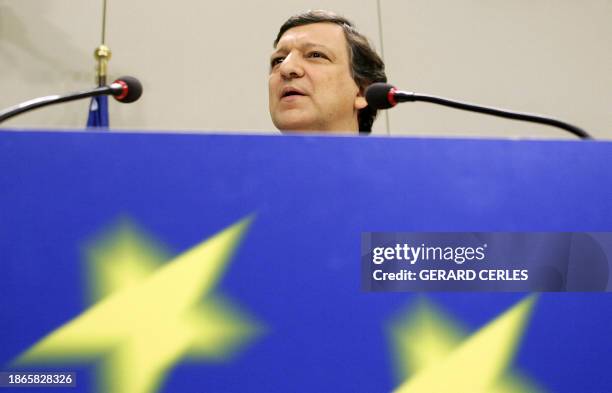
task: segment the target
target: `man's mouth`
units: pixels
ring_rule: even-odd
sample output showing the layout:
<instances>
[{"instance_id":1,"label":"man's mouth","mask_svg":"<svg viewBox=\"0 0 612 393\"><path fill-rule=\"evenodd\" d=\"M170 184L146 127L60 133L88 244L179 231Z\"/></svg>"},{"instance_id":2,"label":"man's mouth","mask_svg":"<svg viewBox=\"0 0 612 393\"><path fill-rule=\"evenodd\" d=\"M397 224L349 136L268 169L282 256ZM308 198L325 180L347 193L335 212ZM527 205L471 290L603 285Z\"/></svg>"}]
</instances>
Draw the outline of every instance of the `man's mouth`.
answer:
<instances>
[{"instance_id":1,"label":"man's mouth","mask_svg":"<svg viewBox=\"0 0 612 393\"><path fill-rule=\"evenodd\" d=\"M288 97L301 96L305 96L306 94L297 89L291 88L286 88L288 89L284 89L281 95L281 99Z\"/></svg>"}]
</instances>

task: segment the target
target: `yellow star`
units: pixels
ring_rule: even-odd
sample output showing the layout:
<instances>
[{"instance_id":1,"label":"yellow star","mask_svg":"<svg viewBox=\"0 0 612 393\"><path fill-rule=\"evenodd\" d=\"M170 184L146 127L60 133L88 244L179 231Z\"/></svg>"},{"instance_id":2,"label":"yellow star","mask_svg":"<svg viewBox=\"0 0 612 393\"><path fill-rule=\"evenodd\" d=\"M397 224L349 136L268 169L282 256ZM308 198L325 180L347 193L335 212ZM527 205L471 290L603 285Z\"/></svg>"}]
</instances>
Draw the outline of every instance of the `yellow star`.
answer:
<instances>
[{"instance_id":1,"label":"yellow star","mask_svg":"<svg viewBox=\"0 0 612 393\"><path fill-rule=\"evenodd\" d=\"M536 392L540 391L532 383L514 373L509 373L507 369L513 357L534 302L534 297L528 297L466 339L462 329L458 327L433 306L423 301L419 304L417 312L409 318L405 315L391 324L391 335L397 358L398 373L404 382L396 389L394 393L436 393L441 392L474 393L505 393Z\"/></svg>"},{"instance_id":2,"label":"yellow star","mask_svg":"<svg viewBox=\"0 0 612 393\"><path fill-rule=\"evenodd\" d=\"M164 245L148 236L127 218L123 218L116 227L97 238L86 247L85 256L88 263L89 296L92 304L120 289L139 284L146 277L171 259L171 254Z\"/></svg>"},{"instance_id":3,"label":"yellow star","mask_svg":"<svg viewBox=\"0 0 612 393\"><path fill-rule=\"evenodd\" d=\"M88 254L94 266L91 274L100 273L100 279L92 290L92 298L102 299L81 314L49 334L16 359L15 365L79 362L103 359L99 372L100 391L118 393L152 393L157 391L170 368L183 357L223 359L256 334L259 329L234 309L228 302L213 294L213 290L239 241L251 220L246 218L159 267L159 262L163 260L163 252L144 245L144 238L125 227L98 247L93 247Z\"/></svg>"}]
</instances>

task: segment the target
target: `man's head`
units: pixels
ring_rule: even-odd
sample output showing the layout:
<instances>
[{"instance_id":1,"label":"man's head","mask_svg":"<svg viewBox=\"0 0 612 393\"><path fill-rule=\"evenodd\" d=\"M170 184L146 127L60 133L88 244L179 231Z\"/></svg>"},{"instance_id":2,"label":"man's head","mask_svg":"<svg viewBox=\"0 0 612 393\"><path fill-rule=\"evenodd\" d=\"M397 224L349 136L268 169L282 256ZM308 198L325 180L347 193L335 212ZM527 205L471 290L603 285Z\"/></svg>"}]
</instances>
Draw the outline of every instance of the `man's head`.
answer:
<instances>
[{"instance_id":1,"label":"man's head","mask_svg":"<svg viewBox=\"0 0 612 393\"><path fill-rule=\"evenodd\" d=\"M274 43L275 50L270 59L269 94L269 109L275 126L282 131L307 131L370 132L377 111L368 107L363 94L366 87L375 82L386 82L383 62L369 44L366 38L358 32L347 19L327 11L311 11L289 18L281 27Z\"/></svg>"}]
</instances>

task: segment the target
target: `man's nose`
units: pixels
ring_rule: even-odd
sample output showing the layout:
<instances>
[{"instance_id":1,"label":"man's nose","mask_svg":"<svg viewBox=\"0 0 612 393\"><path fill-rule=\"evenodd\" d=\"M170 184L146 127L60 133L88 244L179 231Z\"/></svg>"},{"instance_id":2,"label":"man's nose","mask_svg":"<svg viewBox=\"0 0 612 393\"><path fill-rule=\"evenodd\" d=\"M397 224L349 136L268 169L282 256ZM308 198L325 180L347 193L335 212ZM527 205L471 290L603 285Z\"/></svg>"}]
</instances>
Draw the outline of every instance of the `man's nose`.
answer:
<instances>
[{"instance_id":1,"label":"man's nose","mask_svg":"<svg viewBox=\"0 0 612 393\"><path fill-rule=\"evenodd\" d=\"M304 74L304 70L298 55L294 53L289 53L291 54L287 55L280 65L279 68L281 75L284 79L292 79L302 77Z\"/></svg>"}]
</instances>

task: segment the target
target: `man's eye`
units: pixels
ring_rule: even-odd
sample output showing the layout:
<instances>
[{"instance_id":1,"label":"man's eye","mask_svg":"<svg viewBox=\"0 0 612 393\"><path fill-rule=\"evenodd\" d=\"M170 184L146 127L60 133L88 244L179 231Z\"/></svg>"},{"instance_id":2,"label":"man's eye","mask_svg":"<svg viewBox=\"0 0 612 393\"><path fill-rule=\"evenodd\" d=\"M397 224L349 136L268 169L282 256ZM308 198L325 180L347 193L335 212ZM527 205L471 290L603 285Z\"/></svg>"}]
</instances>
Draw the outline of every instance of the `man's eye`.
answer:
<instances>
[{"instance_id":1,"label":"man's eye","mask_svg":"<svg viewBox=\"0 0 612 393\"><path fill-rule=\"evenodd\" d=\"M323 53L316 51L309 53L309 57L314 58L327 58Z\"/></svg>"},{"instance_id":2,"label":"man's eye","mask_svg":"<svg viewBox=\"0 0 612 393\"><path fill-rule=\"evenodd\" d=\"M275 57L277 58L273 58L270 63L271 67L273 67L281 63L284 59L284 57Z\"/></svg>"}]
</instances>

